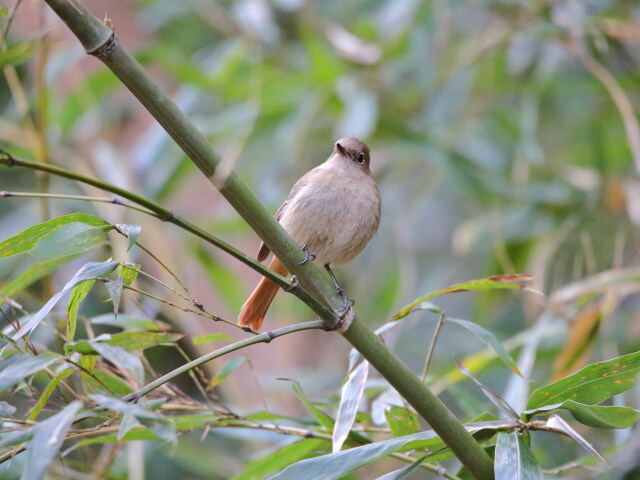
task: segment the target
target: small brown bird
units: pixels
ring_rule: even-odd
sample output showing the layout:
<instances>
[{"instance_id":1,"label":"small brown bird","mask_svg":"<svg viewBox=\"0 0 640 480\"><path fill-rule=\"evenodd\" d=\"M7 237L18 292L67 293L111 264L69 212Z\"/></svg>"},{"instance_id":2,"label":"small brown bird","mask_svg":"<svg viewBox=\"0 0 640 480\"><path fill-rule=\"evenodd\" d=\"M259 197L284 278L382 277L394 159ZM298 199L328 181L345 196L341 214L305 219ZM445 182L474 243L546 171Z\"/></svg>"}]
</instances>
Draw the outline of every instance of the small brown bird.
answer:
<instances>
[{"instance_id":1,"label":"small brown bird","mask_svg":"<svg viewBox=\"0 0 640 480\"><path fill-rule=\"evenodd\" d=\"M338 293L343 293L330 267L344 264L359 254L378 230L381 212L381 199L379 191L369 169L370 155L368 146L356 138L343 138L336 142L331 156L322 164L307 173L296 182L287 199L274 216L289 234L305 251L308 259L313 259L326 268L335 283ZM278 289L278 285L263 277L243 306L239 315L238 324L259 330ZM268 268L282 275L287 275L286 267L275 257ZM259 248L258 261L266 260L270 250L263 242Z\"/></svg>"}]
</instances>

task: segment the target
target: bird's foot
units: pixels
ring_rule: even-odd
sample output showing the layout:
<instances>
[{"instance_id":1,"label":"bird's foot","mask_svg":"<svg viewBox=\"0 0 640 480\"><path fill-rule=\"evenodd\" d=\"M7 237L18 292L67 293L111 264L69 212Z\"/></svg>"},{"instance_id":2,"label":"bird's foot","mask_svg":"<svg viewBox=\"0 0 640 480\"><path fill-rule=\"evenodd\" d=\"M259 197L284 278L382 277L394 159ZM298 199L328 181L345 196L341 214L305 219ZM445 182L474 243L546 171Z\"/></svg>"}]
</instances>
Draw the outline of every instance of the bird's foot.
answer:
<instances>
[{"instance_id":1,"label":"bird's foot","mask_svg":"<svg viewBox=\"0 0 640 480\"><path fill-rule=\"evenodd\" d=\"M344 302L342 306L338 311L340 315L344 314L347 310L355 304L355 300L345 295L343 290L339 289L337 292L343 299Z\"/></svg>"},{"instance_id":2,"label":"bird's foot","mask_svg":"<svg viewBox=\"0 0 640 480\"><path fill-rule=\"evenodd\" d=\"M307 243L304 243L301 247L302 251L304 252L305 256L302 261L299 262L300 265L302 265L308 262L308 261L312 261L316 258L315 254L310 252Z\"/></svg>"}]
</instances>

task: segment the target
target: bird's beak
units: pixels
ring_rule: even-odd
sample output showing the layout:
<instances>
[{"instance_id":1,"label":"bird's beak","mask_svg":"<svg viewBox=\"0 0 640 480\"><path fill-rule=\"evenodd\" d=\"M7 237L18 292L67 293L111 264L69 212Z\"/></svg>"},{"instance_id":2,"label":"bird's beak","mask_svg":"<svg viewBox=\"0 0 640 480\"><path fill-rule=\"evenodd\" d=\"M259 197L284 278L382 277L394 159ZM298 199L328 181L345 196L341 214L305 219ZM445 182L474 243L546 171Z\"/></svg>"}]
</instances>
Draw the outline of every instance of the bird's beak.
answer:
<instances>
[{"instance_id":1,"label":"bird's beak","mask_svg":"<svg viewBox=\"0 0 640 480\"><path fill-rule=\"evenodd\" d=\"M345 148L339 143L341 142L336 142L335 146L335 150L343 155L347 154Z\"/></svg>"}]
</instances>

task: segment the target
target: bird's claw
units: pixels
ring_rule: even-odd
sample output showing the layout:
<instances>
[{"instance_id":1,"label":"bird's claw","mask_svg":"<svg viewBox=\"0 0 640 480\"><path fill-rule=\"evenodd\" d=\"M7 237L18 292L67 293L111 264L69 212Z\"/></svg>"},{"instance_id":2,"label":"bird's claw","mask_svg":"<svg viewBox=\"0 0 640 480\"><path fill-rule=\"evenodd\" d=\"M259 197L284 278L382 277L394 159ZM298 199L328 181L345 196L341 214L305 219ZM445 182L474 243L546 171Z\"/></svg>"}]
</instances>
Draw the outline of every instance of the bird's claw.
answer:
<instances>
[{"instance_id":1,"label":"bird's claw","mask_svg":"<svg viewBox=\"0 0 640 480\"><path fill-rule=\"evenodd\" d=\"M341 315L345 313L345 312L355 304L355 300L343 294L345 293L340 289L342 291L338 291L338 294L342 297L344 302L342 306L337 312Z\"/></svg>"},{"instance_id":2,"label":"bird's claw","mask_svg":"<svg viewBox=\"0 0 640 480\"><path fill-rule=\"evenodd\" d=\"M301 247L302 251L306 254L302 261L298 262L301 266L309 261L311 261L315 260L316 256L315 254L310 252L307 243L304 243Z\"/></svg>"}]
</instances>

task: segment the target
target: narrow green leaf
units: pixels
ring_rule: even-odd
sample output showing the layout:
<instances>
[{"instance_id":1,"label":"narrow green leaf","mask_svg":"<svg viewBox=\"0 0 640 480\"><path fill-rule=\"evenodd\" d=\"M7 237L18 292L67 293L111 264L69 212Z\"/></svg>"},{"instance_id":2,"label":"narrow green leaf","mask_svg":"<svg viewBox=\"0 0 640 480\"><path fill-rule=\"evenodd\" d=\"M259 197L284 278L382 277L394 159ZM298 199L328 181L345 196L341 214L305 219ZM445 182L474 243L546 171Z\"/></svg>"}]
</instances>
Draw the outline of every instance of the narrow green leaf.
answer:
<instances>
[{"instance_id":1,"label":"narrow green leaf","mask_svg":"<svg viewBox=\"0 0 640 480\"><path fill-rule=\"evenodd\" d=\"M558 430L562 432L573 439L586 450L595 456L606 465L610 465L602 456L588 441L577 432L564 420L559 416L554 414L547 420L547 426Z\"/></svg>"},{"instance_id":2,"label":"narrow green leaf","mask_svg":"<svg viewBox=\"0 0 640 480\"><path fill-rule=\"evenodd\" d=\"M42 370L57 360L57 357L49 354L43 354L35 356L24 354L15 354L5 359L0 362L0 392L25 379L29 376Z\"/></svg>"},{"instance_id":3,"label":"narrow green leaf","mask_svg":"<svg viewBox=\"0 0 640 480\"><path fill-rule=\"evenodd\" d=\"M122 329L139 329L151 331L166 331L171 329L171 326L161 321L155 319L152 321L145 318L124 314L119 314L117 320L112 313L97 316L90 319L92 324L103 325L109 325L114 327L118 327Z\"/></svg>"},{"instance_id":4,"label":"narrow green leaf","mask_svg":"<svg viewBox=\"0 0 640 480\"><path fill-rule=\"evenodd\" d=\"M22 430L0 432L0 449L2 449L25 442L32 438L33 434L34 427L30 427Z\"/></svg>"},{"instance_id":5,"label":"narrow green leaf","mask_svg":"<svg viewBox=\"0 0 640 480\"><path fill-rule=\"evenodd\" d=\"M92 287L95 283L95 280L89 280L76 285L73 289L67 305L67 320L66 336L67 342L72 342L74 338L77 324L77 317L80 304L89 292Z\"/></svg>"},{"instance_id":6,"label":"narrow green leaf","mask_svg":"<svg viewBox=\"0 0 640 480\"><path fill-rule=\"evenodd\" d=\"M144 384L144 369L142 363L138 357L122 348L104 343L99 341L92 341L91 344L94 349L105 359L117 366L133 373L139 385Z\"/></svg>"},{"instance_id":7,"label":"narrow green leaf","mask_svg":"<svg viewBox=\"0 0 640 480\"><path fill-rule=\"evenodd\" d=\"M35 420L38 416L44 407L58 385L62 380L72 375L74 371L73 368L65 368L56 374L54 377L49 383L40 396L37 402L28 413L27 420Z\"/></svg>"},{"instance_id":8,"label":"narrow green leaf","mask_svg":"<svg viewBox=\"0 0 640 480\"><path fill-rule=\"evenodd\" d=\"M57 229L69 224L76 223L82 223L90 226L99 227L106 227L110 225L100 218L80 213L75 213L52 219L43 223L27 228L27 229L0 243L0 258L11 256L26 252L32 250L42 238L44 238L52 233Z\"/></svg>"},{"instance_id":9,"label":"narrow green leaf","mask_svg":"<svg viewBox=\"0 0 640 480\"><path fill-rule=\"evenodd\" d=\"M141 267L141 264L122 263L121 265L120 276L123 280L123 286L129 286L134 282L138 275L138 271Z\"/></svg>"},{"instance_id":10,"label":"narrow green leaf","mask_svg":"<svg viewBox=\"0 0 640 480\"><path fill-rule=\"evenodd\" d=\"M551 384L536 389L532 394L527 404L527 409L532 410L540 407L560 403L566 400L571 400L585 404L591 405L599 403L612 396L623 392L631 388L636 384L636 380L640 366L640 352L636 352L610 360L589 365L575 373Z\"/></svg>"},{"instance_id":11,"label":"narrow green leaf","mask_svg":"<svg viewBox=\"0 0 640 480\"><path fill-rule=\"evenodd\" d=\"M0 70L10 65L15 65L23 62L34 52L38 45L38 40L26 40L12 45L0 52Z\"/></svg>"},{"instance_id":12,"label":"narrow green leaf","mask_svg":"<svg viewBox=\"0 0 640 480\"><path fill-rule=\"evenodd\" d=\"M16 340L33 331L63 296L78 284L85 281L95 279L110 273L118 266L118 262L89 262L80 269L64 287L61 291L57 293L35 314L27 322L13 337Z\"/></svg>"},{"instance_id":13,"label":"narrow green leaf","mask_svg":"<svg viewBox=\"0 0 640 480\"><path fill-rule=\"evenodd\" d=\"M146 427L141 425L129 431L121 438L118 438L118 434L111 434L99 436L82 440L75 445L74 445L73 449L77 449L86 446L90 445L125 442L140 440L145 441L153 441L162 440L159 436Z\"/></svg>"},{"instance_id":14,"label":"narrow green leaf","mask_svg":"<svg viewBox=\"0 0 640 480\"><path fill-rule=\"evenodd\" d=\"M227 334L223 333L216 333L212 334L194 337L192 340L194 345L199 345L205 343L220 341L235 341L235 339Z\"/></svg>"},{"instance_id":15,"label":"narrow green leaf","mask_svg":"<svg viewBox=\"0 0 640 480\"><path fill-rule=\"evenodd\" d=\"M124 279L122 277L118 277L116 280L105 283L105 287L109 293L113 306L114 316L117 318L121 296L123 288L123 283Z\"/></svg>"},{"instance_id":16,"label":"narrow green leaf","mask_svg":"<svg viewBox=\"0 0 640 480\"><path fill-rule=\"evenodd\" d=\"M75 256L79 255L97 246L102 244L108 232L112 227L109 225L96 227L80 223L72 223L61 226L39 240L32 253L37 258L41 260L48 260L62 257Z\"/></svg>"},{"instance_id":17,"label":"narrow green leaf","mask_svg":"<svg viewBox=\"0 0 640 480\"><path fill-rule=\"evenodd\" d=\"M459 360L455 361L457 367L461 372L475 383L482 391L488 399L502 411L515 420L519 418L518 414L515 411L502 397L492 391L478 380Z\"/></svg>"},{"instance_id":18,"label":"narrow green leaf","mask_svg":"<svg viewBox=\"0 0 640 480\"><path fill-rule=\"evenodd\" d=\"M13 415L16 411L16 407L12 405L5 401L0 401L0 416L3 417L8 417Z\"/></svg>"},{"instance_id":19,"label":"narrow green leaf","mask_svg":"<svg viewBox=\"0 0 640 480\"><path fill-rule=\"evenodd\" d=\"M1 297L12 297L34 283L52 272L61 264L70 261L78 256L74 255L69 257L62 257L33 264L28 267L14 278L0 287L0 307L6 302Z\"/></svg>"},{"instance_id":20,"label":"narrow green leaf","mask_svg":"<svg viewBox=\"0 0 640 480\"><path fill-rule=\"evenodd\" d=\"M418 459L405 467L389 473L377 478L376 480L405 480L409 474L418 468L425 460L426 456Z\"/></svg>"},{"instance_id":21,"label":"narrow green leaf","mask_svg":"<svg viewBox=\"0 0 640 480\"><path fill-rule=\"evenodd\" d=\"M197 428L201 428L209 424L214 423L220 420L220 416L212 414L197 414L193 415L182 415L172 416L171 420L174 424L177 430L191 430Z\"/></svg>"},{"instance_id":22,"label":"narrow green leaf","mask_svg":"<svg viewBox=\"0 0 640 480\"><path fill-rule=\"evenodd\" d=\"M301 479L328 480L336 480L352 472L385 456L397 451L413 442L432 440L437 435L432 431L425 431L413 435L395 438L309 459L298 462L290 466L280 473L274 476L271 480L297 480Z\"/></svg>"},{"instance_id":23,"label":"narrow green leaf","mask_svg":"<svg viewBox=\"0 0 640 480\"><path fill-rule=\"evenodd\" d=\"M465 320L446 317L446 321L457 324L465 328L482 340L488 347L492 349L501 360L513 371L520 376L524 378L516 363L502 345L495 337L493 334L476 323Z\"/></svg>"},{"instance_id":24,"label":"narrow green leaf","mask_svg":"<svg viewBox=\"0 0 640 480\"><path fill-rule=\"evenodd\" d=\"M332 437L332 450L334 453L341 450L343 443L347 438L356 417L357 409L361 399L368 376L369 366L369 362L363 360L349 375L347 380L343 387L338 411Z\"/></svg>"},{"instance_id":25,"label":"narrow green leaf","mask_svg":"<svg viewBox=\"0 0 640 480\"><path fill-rule=\"evenodd\" d=\"M115 346L117 346L129 351L146 349L154 346L163 345L167 345L176 342L182 338L183 334L171 334L152 332L146 332L129 331L111 335L110 339L103 342Z\"/></svg>"},{"instance_id":26,"label":"narrow green leaf","mask_svg":"<svg viewBox=\"0 0 640 480\"><path fill-rule=\"evenodd\" d=\"M475 280L455 285L429 293L417 299L405 307L392 318L392 320L400 319L405 317L415 309L420 304L436 296L447 294L471 291L481 291L492 290L511 289L513 290L522 289L539 293L515 282L521 282L531 280L531 276L527 274L517 274L515 275L507 275L495 276L483 279Z\"/></svg>"},{"instance_id":27,"label":"narrow green leaf","mask_svg":"<svg viewBox=\"0 0 640 480\"><path fill-rule=\"evenodd\" d=\"M131 250L131 249L135 244L140 234L142 229L141 225L123 224L116 224L117 229L122 233L128 238L128 244L127 251Z\"/></svg>"},{"instance_id":28,"label":"narrow green leaf","mask_svg":"<svg viewBox=\"0 0 640 480\"><path fill-rule=\"evenodd\" d=\"M321 410L307 397L298 381L286 378L278 378L281 380L292 382L294 392L299 399L310 412L318 422L321 425L328 431L333 431L334 420L327 414Z\"/></svg>"},{"instance_id":29,"label":"narrow green leaf","mask_svg":"<svg viewBox=\"0 0 640 480\"><path fill-rule=\"evenodd\" d=\"M548 414L557 410L568 410L576 420L585 425L598 428L627 428L635 424L640 417L640 413L633 409L626 407L587 405L569 400L563 402L545 406L522 412L526 421L530 420L533 416L541 414Z\"/></svg>"},{"instance_id":30,"label":"narrow green leaf","mask_svg":"<svg viewBox=\"0 0 640 480\"><path fill-rule=\"evenodd\" d=\"M88 397L96 403L113 411L121 413L131 418L134 417L145 425L157 435L162 438L172 442L176 440L175 427L169 418L164 417L159 414L146 409L139 405L129 403L109 396L98 394L92 394ZM124 438L131 428L136 427L127 421L126 431L119 436L118 440Z\"/></svg>"},{"instance_id":31,"label":"narrow green leaf","mask_svg":"<svg viewBox=\"0 0 640 480\"><path fill-rule=\"evenodd\" d=\"M212 379L209 385L210 387L214 387L220 383L224 380L236 369L244 362L245 358L243 357L235 357L226 362L220 369Z\"/></svg>"},{"instance_id":32,"label":"narrow green leaf","mask_svg":"<svg viewBox=\"0 0 640 480\"><path fill-rule=\"evenodd\" d=\"M167 345L180 339L184 335L178 334L169 334L153 332L128 331L111 335L104 334L93 340L82 340L77 342L64 344L65 352L78 352L84 354L94 354L97 352L93 346L94 342L99 342L122 348L128 351L132 351L144 349L159 345Z\"/></svg>"},{"instance_id":33,"label":"narrow green leaf","mask_svg":"<svg viewBox=\"0 0 640 480\"><path fill-rule=\"evenodd\" d=\"M21 475L21 480L39 480L44 479L48 467L62 445L67 432L73 421L77 412L82 406L81 401L73 401L57 414L40 423L34 428L33 437L28 448L29 452L29 459Z\"/></svg>"},{"instance_id":34,"label":"narrow green leaf","mask_svg":"<svg viewBox=\"0 0 640 480\"><path fill-rule=\"evenodd\" d=\"M417 433L420 429L420 422L418 416L413 412L407 408L394 405L385 410L385 416L390 429L393 435L397 437Z\"/></svg>"},{"instance_id":35,"label":"narrow green leaf","mask_svg":"<svg viewBox=\"0 0 640 480\"><path fill-rule=\"evenodd\" d=\"M500 433L496 444L494 469L495 475L495 480L544 480L544 476L541 468L533 454L524 442L521 433Z\"/></svg>"},{"instance_id":36,"label":"narrow green leaf","mask_svg":"<svg viewBox=\"0 0 640 480\"><path fill-rule=\"evenodd\" d=\"M92 370L92 376L82 371L80 373L85 392L90 393L96 393L109 394L121 397L133 392L133 388L118 377L112 374L102 370ZM97 358L94 356L88 356L84 355L81 360L85 361L89 358Z\"/></svg>"},{"instance_id":37,"label":"narrow green leaf","mask_svg":"<svg viewBox=\"0 0 640 480\"><path fill-rule=\"evenodd\" d=\"M246 465L242 473L232 478L231 480L260 480L268 477L268 474L275 471L279 471L297 461L307 457L315 452L328 443L327 440L310 438L302 440L286 446L260 459L251 461Z\"/></svg>"}]
</instances>

